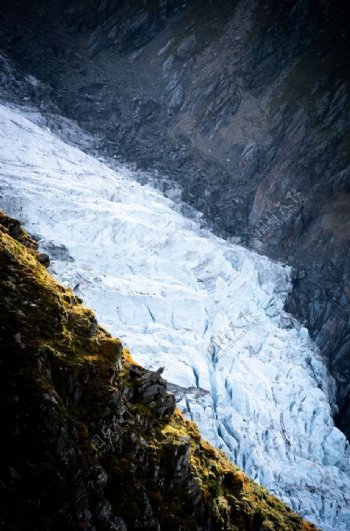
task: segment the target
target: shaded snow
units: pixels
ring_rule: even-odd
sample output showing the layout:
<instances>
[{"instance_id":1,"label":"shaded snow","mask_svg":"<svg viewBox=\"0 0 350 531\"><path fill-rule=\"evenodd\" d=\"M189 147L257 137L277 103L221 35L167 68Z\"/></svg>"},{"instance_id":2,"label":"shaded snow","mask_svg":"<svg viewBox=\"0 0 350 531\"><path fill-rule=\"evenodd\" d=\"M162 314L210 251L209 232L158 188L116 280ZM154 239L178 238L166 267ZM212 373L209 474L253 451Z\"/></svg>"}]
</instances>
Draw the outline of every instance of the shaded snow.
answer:
<instances>
[{"instance_id":1,"label":"shaded snow","mask_svg":"<svg viewBox=\"0 0 350 531\"><path fill-rule=\"evenodd\" d=\"M203 435L226 453L250 475L325 530L350 530L350 458L345 436L333 426L330 407L332 385L319 355L306 330L282 309L289 287L289 268L211 235L175 211L171 202L149 187L137 184L132 173L125 169L115 172L93 158L60 140L43 127L39 116L0 105L0 206L9 214L21 219L30 232L40 237L53 256L52 271L61 280L73 288L96 313L100 322L122 339L139 362L152 369L164 366L167 380L176 385L182 398L179 404L199 426Z\"/></svg>"}]
</instances>

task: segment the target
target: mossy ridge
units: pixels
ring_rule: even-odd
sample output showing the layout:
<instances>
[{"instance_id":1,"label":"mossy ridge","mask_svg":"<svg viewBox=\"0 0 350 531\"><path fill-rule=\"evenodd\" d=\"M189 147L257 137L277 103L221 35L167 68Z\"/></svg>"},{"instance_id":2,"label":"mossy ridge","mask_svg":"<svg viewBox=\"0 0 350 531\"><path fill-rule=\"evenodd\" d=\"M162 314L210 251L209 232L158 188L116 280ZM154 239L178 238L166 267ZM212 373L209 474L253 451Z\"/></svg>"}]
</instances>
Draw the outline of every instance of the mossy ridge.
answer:
<instances>
[{"instance_id":1,"label":"mossy ridge","mask_svg":"<svg viewBox=\"0 0 350 531\"><path fill-rule=\"evenodd\" d=\"M1 433L5 435L6 450L2 460L20 479L13 481L5 471L2 475L0 509L8 529L31 529L35 520L38 529L55 529L63 525L68 529L111 529L111 523L121 518L130 529L194 530L198 529L301 530L315 529L265 490L250 480L223 455L201 439L197 427L176 411L170 418L160 419L156 412L138 401L135 394L135 379L129 375L136 364L127 350L98 325L92 312L68 289L58 284L39 262L35 242L21 233L22 243L11 236L0 214L0 254L1 380ZM102 441L102 448L97 449L92 442L95 435ZM33 488L33 482L43 487Z\"/></svg>"}]
</instances>

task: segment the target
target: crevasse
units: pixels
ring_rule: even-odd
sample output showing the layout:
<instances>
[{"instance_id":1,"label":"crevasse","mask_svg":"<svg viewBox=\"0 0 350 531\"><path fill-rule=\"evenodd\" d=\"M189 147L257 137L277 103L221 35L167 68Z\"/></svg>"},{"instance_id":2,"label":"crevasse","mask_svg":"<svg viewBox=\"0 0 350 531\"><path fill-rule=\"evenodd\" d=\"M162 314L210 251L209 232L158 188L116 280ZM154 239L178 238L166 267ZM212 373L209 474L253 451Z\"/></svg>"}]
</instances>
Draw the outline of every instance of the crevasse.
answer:
<instances>
[{"instance_id":1,"label":"crevasse","mask_svg":"<svg viewBox=\"0 0 350 531\"><path fill-rule=\"evenodd\" d=\"M150 187L138 184L133 173L123 167L117 172L54 136L44 127L45 121L37 112L0 105L0 207L13 216L20 218L31 233L37 236L52 258L51 271L62 281L75 290L96 313L100 322L124 341L139 362L152 369L165 366L164 375L171 384L186 415L197 422L204 436L224 451L244 470L306 517L328 531L350 529L350 454L344 435L334 427L331 415L332 382L317 350L305 329L282 309L290 286L290 268L216 237L176 211L172 202Z\"/></svg>"}]
</instances>

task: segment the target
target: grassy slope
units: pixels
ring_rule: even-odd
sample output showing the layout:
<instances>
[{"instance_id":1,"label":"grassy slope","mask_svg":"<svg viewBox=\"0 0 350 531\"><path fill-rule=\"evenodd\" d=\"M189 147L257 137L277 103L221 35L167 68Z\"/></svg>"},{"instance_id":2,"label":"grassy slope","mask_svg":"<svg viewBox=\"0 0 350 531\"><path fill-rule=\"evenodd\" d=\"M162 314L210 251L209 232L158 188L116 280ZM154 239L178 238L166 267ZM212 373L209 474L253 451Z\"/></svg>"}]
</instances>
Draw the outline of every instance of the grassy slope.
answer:
<instances>
[{"instance_id":1,"label":"grassy slope","mask_svg":"<svg viewBox=\"0 0 350 531\"><path fill-rule=\"evenodd\" d=\"M195 425L184 419L178 411L160 416L156 408L145 406L137 397L138 376L131 371L140 370L120 342L97 325L93 314L71 291L58 284L39 262L35 244L16 224L1 214L0 219L0 420L0 431L5 448L1 456L0 511L3 525L10 529L112 529L111 520L116 516L123 518L129 529L156 529L158 524L165 530L218 529L281 530L310 530L314 528L238 470L224 455L213 448L201 438ZM91 442L96 434L105 443L99 450Z\"/></svg>"}]
</instances>

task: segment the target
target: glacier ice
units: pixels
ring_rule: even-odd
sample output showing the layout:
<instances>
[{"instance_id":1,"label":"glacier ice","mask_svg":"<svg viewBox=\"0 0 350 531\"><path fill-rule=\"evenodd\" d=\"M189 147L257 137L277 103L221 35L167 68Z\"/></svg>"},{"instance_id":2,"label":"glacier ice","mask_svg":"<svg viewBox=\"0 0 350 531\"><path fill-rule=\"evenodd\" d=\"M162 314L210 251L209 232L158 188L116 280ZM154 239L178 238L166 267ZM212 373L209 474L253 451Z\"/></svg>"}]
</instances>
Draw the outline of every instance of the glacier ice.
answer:
<instances>
[{"instance_id":1,"label":"glacier ice","mask_svg":"<svg viewBox=\"0 0 350 531\"><path fill-rule=\"evenodd\" d=\"M0 105L0 206L9 214L21 219L27 228L53 256L51 270L58 278L77 292L96 313L100 322L124 341L139 362L152 369L165 366L165 376L175 390L185 414L197 422L203 435L226 453L251 476L326 531L350 529L350 462L349 447L343 434L335 428L331 417L332 381L306 329L282 309L290 286L290 268L216 237L176 211L174 204L149 186L138 184L132 171L122 167L117 172L53 135L36 112Z\"/></svg>"}]
</instances>

